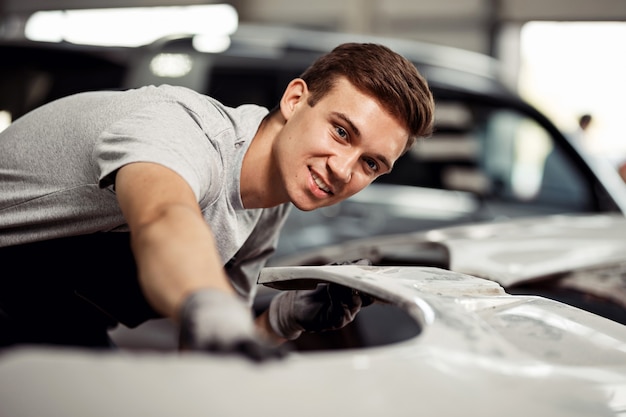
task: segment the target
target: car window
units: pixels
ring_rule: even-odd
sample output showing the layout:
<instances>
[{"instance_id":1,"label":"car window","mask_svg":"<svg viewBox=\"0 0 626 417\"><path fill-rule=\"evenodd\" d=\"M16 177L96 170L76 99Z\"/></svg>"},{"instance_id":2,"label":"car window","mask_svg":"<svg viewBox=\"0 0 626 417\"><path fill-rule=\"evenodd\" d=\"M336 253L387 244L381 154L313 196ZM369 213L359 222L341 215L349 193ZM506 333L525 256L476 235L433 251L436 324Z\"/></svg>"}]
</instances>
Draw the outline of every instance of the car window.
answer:
<instances>
[{"instance_id":1,"label":"car window","mask_svg":"<svg viewBox=\"0 0 626 417\"><path fill-rule=\"evenodd\" d=\"M515 206L528 210L535 209L539 212L576 212L593 210L592 198L585 179L548 131L535 120L515 109L457 101L439 101L437 105L435 133L429 138L421 140L397 162L392 173L379 179L379 183L408 185L454 191L470 191L485 201L492 202L492 210L504 210L503 215L511 215L505 211Z\"/></svg>"},{"instance_id":2,"label":"car window","mask_svg":"<svg viewBox=\"0 0 626 417\"><path fill-rule=\"evenodd\" d=\"M534 120L522 114L509 110L494 110L485 124L483 160L487 176L497 182L498 187L493 194L499 198L539 205L556 206L573 211L584 211L590 209L589 201L591 197L583 177L546 130Z\"/></svg>"},{"instance_id":3,"label":"car window","mask_svg":"<svg viewBox=\"0 0 626 417\"><path fill-rule=\"evenodd\" d=\"M252 68L244 68L220 67L216 66L210 73L209 82L209 95L227 105L232 106L237 106L246 103L252 103L261 105L270 108L277 104L280 99L282 91L282 80L279 71L273 70L267 70Z\"/></svg>"}]
</instances>

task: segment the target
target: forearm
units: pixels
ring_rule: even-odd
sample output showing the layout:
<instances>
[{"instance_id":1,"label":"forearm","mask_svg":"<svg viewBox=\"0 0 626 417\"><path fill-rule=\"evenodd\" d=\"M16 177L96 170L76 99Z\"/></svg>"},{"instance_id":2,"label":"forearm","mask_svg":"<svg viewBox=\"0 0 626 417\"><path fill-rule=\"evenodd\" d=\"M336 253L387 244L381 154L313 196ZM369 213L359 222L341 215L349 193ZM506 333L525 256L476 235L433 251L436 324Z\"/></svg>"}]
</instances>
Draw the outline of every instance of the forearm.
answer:
<instances>
[{"instance_id":1,"label":"forearm","mask_svg":"<svg viewBox=\"0 0 626 417\"><path fill-rule=\"evenodd\" d=\"M194 291L204 288L212 288L235 293L225 273L217 251L212 232L198 213L183 205L169 205L149 222L141 225L131 232L132 245L137 264L139 281L148 300L157 311L166 316L175 319L185 298Z\"/></svg>"}]
</instances>

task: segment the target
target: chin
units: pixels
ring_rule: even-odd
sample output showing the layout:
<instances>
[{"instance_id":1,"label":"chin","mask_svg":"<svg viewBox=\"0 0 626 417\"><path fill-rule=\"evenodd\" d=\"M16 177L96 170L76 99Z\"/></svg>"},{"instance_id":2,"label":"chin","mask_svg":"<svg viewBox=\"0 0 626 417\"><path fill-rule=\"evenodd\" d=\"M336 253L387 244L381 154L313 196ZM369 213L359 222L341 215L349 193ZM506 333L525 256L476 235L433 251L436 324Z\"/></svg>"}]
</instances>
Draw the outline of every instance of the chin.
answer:
<instances>
[{"instance_id":1,"label":"chin","mask_svg":"<svg viewBox=\"0 0 626 417\"><path fill-rule=\"evenodd\" d=\"M306 211L311 211L324 206L314 205L305 205L297 203L293 201L292 202L292 203L298 210L308 212Z\"/></svg>"},{"instance_id":2,"label":"chin","mask_svg":"<svg viewBox=\"0 0 626 417\"><path fill-rule=\"evenodd\" d=\"M314 201L305 198L304 201L296 199L291 200L292 204L301 211L312 211L321 208L329 206L335 203L335 201L327 200L318 200Z\"/></svg>"}]
</instances>

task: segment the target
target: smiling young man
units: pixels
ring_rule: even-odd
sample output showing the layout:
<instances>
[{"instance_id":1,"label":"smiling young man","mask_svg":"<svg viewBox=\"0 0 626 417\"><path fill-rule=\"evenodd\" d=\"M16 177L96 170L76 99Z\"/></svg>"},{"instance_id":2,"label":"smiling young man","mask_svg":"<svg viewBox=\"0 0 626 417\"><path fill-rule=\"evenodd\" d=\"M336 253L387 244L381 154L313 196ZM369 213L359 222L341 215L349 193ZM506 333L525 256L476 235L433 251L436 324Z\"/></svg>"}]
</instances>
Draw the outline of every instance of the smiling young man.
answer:
<instances>
[{"instance_id":1,"label":"smiling young man","mask_svg":"<svg viewBox=\"0 0 626 417\"><path fill-rule=\"evenodd\" d=\"M0 258L6 271L16 271L0 278L0 344L45 343L98 346L107 344L106 328L120 322L131 327L153 317L168 317L180 323L180 348L242 353L255 357L275 354L268 344L298 337L301 332L340 328L352 320L364 300L336 285L309 291L290 291L275 297L268 311L254 322L250 310L258 273L275 248L279 232L291 204L304 211L335 204L360 191L380 175L390 171L395 161L419 137L431 134L434 103L427 84L410 62L380 44L344 44L316 61L302 76L289 83L278 106L271 111L250 104L231 109L208 97L181 87L153 86L122 92L97 92L74 95L43 106L18 120L0 135Z\"/></svg>"}]
</instances>

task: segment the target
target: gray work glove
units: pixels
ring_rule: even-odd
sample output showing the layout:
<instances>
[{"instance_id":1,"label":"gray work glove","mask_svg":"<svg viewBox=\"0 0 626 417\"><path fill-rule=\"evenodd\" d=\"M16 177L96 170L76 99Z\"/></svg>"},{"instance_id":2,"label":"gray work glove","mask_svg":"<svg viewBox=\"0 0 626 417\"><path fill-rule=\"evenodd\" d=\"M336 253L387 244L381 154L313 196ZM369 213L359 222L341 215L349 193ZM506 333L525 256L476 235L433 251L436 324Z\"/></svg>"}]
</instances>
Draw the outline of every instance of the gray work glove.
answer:
<instances>
[{"instance_id":1,"label":"gray work glove","mask_svg":"<svg viewBox=\"0 0 626 417\"><path fill-rule=\"evenodd\" d=\"M241 298L219 290L209 289L203 289L193 293L185 300L180 314L181 322L179 343L181 350L192 350L231 354L240 354L257 361L282 357L286 352L285 348L273 346L263 340L257 332L253 319L251 310Z\"/></svg>"},{"instance_id":2,"label":"gray work glove","mask_svg":"<svg viewBox=\"0 0 626 417\"><path fill-rule=\"evenodd\" d=\"M286 291L279 294L272 299L269 310L269 321L272 328L279 336L289 340L293 340L299 337L302 332L318 332L339 329L352 322L361 308L372 303L373 299L352 289L338 284L332 283L328 284L319 284L315 290L302 290ZM369 261L361 260L350 264L370 265Z\"/></svg>"}]
</instances>

